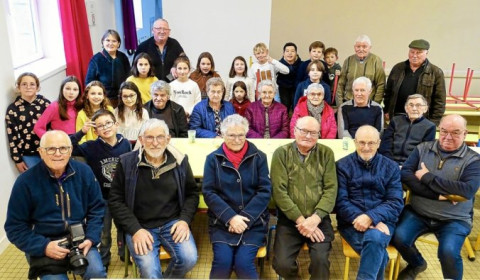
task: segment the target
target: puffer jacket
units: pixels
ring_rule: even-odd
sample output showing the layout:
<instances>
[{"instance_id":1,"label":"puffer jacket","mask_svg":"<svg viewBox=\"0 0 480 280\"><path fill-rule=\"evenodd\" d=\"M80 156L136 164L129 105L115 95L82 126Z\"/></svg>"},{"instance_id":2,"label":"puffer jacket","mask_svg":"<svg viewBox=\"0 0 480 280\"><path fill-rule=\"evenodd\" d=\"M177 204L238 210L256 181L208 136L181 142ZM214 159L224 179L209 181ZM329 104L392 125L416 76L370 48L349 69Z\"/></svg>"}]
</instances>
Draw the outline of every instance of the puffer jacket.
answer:
<instances>
[{"instance_id":1,"label":"puffer jacket","mask_svg":"<svg viewBox=\"0 0 480 280\"><path fill-rule=\"evenodd\" d=\"M333 109L324 101L324 108L322 113L321 122L321 139L336 139L337 133L337 124L335 118L335 113ZM294 132L294 128L298 119L302 117L310 115L308 111L307 102L308 100L306 96L303 96L299 101L297 105L294 110L290 123L290 137L295 139Z\"/></svg>"}]
</instances>

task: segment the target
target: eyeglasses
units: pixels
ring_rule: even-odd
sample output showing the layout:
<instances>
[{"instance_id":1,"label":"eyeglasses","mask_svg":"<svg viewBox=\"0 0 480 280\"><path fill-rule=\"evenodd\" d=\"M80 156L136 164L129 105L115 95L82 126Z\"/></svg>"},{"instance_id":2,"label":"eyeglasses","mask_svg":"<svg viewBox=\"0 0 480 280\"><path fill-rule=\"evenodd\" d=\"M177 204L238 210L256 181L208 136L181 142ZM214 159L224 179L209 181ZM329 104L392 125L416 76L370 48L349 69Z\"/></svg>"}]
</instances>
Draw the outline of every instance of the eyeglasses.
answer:
<instances>
[{"instance_id":1,"label":"eyeglasses","mask_svg":"<svg viewBox=\"0 0 480 280\"><path fill-rule=\"evenodd\" d=\"M42 147L48 155L52 155L56 154L57 150L61 153L59 154L66 154L70 151L71 147L72 146L63 146L59 147Z\"/></svg>"},{"instance_id":2,"label":"eyeglasses","mask_svg":"<svg viewBox=\"0 0 480 280\"><path fill-rule=\"evenodd\" d=\"M275 92L262 91L261 94L267 96L271 96L275 95Z\"/></svg>"},{"instance_id":3,"label":"eyeglasses","mask_svg":"<svg viewBox=\"0 0 480 280\"><path fill-rule=\"evenodd\" d=\"M156 136L146 135L148 136L143 136L143 138L145 141L145 142L149 143L153 143L155 139L157 142L161 142L165 140L166 138L166 136L164 135L160 135Z\"/></svg>"},{"instance_id":4,"label":"eyeglasses","mask_svg":"<svg viewBox=\"0 0 480 280\"><path fill-rule=\"evenodd\" d=\"M172 29L160 27L153 27L154 30L159 31L163 31L164 32L169 31Z\"/></svg>"},{"instance_id":5,"label":"eyeglasses","mask_svg":"<svg viewBox=\"0 0 480 280\"><path fill-rule=\"evenodd\" d=\"M369 141L371 142L359 141L355 140L353 141L359 145L359 146L363 147L367 146L369 147L373 147L377 145L378 145L379 142L377 141Z\"/></svg>"},{"instance_id":6,"label":"eyeglasses","mask_svg":"<svg viewBox=\"0 0 480 280\"><path fill-rule=\"evenodd\" d=\"M30 88L28 87L32 88L36 88L37 86L37 84L35 83L21 83L20 86L26 88Z\"/></svg>"},{"instance_id":7,"label":"eyeglasses","mask_svg":"<svg viewBox=\"0 0 480 280\"><path fill-rule=\"evenodd\" d=\"M309 96L317 98L323 97L324 94L322 93L314 93L310 92L312 93L308 93L308 97Z\"/></svg>"},{"instance_id":8,"label":"eyeglasses","mask_svg":"<svg viewBox=\"0 0 480 280\"><path fill-rule=\"evenodd\" d=\"M305 136L307 136L309 133L311 136L312 137L317 137L319 136L319 132L317 131L311 131L304 129L300 129L302 128L295 127L295 129L297 129L299 131L300 135Z\"/></svg>"},{"instance_id":9,"label":"eyeglasses","mask_svg":"<svg viewBox=\"0 0 480 280\"><path fill-rule=\"evenodd\" d=\"M107 121L106 123L102 125L103 124L96 124L96 129L100 130L104 130L109 128L113 126L114 124L114 122L112 121Z\"/></svg>"},{"instance_id":10,"label":"eyeglasses","mask_svg":"<svg viewBox=\"0 0 480 280\"><path fill-rule=\"evenodd\" d=\"M409 103L406 105L410 108L421 108L425 106L424 104L417 104Z\"/></svg>"},{"instance_id":11,"label":"eyeglasses","mask_svg":"<svg viewBox=\"0 0 480 280\"><path fill-rule=\"evenodd\" d=\"M132 99L132 100L136 99L137 95L135 94L131 94L133 95L122 95L122 99L127 99L125 100Z\"/></svg>"},{"instance_id":12,"label":"eyeglasses","mask_svg":"<svg viewBox=\"0 0 480 280\"><path fill-rule=\"evenodd\" d=\"M440 129L439 134L444 137L450 134L451 137L454 138L460 137L460 136L464 134L465 130L457 130L450 132L444 129Z\"/></svg>"},{"instance_id":13,"label":"eyeglasses","mask_svg":"<svg viewBox=\"0 0 480 280\"><path fill-rule=\"evenodd\" d=\"M237 134L239 135L233 134L228 134L226 135L227 139L232 140L238 139L241 140L245 139L246 135L244 134Z\"/></svg>"}]
</instances>

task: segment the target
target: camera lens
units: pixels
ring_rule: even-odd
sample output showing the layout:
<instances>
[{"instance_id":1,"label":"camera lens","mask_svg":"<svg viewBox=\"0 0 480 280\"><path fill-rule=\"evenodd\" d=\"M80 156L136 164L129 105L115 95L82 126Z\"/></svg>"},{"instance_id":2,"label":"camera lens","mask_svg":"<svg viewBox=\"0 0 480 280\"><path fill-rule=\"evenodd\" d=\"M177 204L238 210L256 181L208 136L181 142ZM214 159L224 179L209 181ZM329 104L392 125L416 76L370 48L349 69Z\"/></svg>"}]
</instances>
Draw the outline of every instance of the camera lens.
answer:
<instances>
[{"instance_id":1,"label":"camera lens","mask_svg":"<svg viewBox=\"0 0 480 280\"><path fill-rule=\"evenodd\" d=\"M69 253L70 263L73 273L79 275L84 274L88 265L88 261L85 257L79 250L78 248L72 248L71 252Z\"/></svg>"}]
</instances>

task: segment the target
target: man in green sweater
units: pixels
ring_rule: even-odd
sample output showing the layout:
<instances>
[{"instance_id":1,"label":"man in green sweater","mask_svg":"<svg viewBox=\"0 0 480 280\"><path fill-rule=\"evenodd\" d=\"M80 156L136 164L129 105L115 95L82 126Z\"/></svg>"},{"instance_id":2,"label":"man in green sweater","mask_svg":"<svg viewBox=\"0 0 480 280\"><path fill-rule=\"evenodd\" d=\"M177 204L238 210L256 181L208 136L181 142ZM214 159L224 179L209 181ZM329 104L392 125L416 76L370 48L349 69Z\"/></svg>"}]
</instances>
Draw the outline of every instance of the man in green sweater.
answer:
<instances>
[{"instance_id":1,"label":"man in green sweater","mask_svg":"<svg viewBox=\"0 0 480 280\"><path fill-rule=\"evenodd\" d=\"M299 251L305 242L308 246L311 262L309 269L312 279L328 279L330 263L328 259L334 234L329 215L334 206L337 193L337 181L334 155L331 149L326 146L316 143L319 137L320 125L315 118L308 116L298 119L294 130L295 142L279 147L273 155L271 166L271 175L273 190L273 197L278 209L278 220L275 240L273 266L278 275L286 279L292 279L297 278L298 270L296 259Z\"/></svg>"}]
</instances>

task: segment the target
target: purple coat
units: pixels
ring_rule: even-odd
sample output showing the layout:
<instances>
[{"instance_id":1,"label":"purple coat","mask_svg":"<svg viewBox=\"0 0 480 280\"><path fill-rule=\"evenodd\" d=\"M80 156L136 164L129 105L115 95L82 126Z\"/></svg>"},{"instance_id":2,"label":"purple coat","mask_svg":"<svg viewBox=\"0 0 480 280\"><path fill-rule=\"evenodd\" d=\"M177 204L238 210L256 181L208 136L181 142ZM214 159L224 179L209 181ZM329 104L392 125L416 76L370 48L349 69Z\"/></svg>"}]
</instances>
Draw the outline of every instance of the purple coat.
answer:
<instances>
[{"instance_id":1,"label":"purple coat","mask_svg":"<svg viewBox=\"0 0 480 280\"><path fill-rule=\"evenodd\" d=\"M287 109L283 104L273 101L273 102L268 109L269 116L270 138L289 138L289 119ZM246 111L245 116L249 122L250 128L247 134L247 138L264 138L265 126L265 108L260 100L250 104Z\"/></svg>"}]
</instances>

